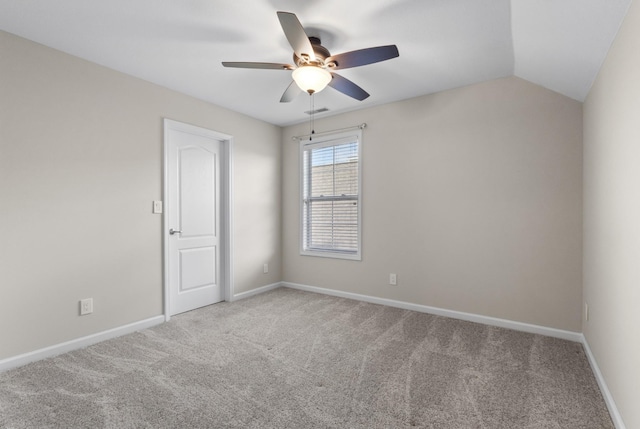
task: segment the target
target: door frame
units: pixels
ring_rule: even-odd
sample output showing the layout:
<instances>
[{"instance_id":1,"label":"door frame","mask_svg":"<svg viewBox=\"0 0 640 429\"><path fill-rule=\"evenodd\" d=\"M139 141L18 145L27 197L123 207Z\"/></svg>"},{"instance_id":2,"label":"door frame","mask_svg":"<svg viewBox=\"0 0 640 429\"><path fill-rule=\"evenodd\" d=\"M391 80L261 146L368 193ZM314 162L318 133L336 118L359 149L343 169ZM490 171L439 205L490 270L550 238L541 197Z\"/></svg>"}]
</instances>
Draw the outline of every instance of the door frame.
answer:
<instances>
[{"instance_id":1,"label":"door frame","mask_svg":"<svg viewBox=\"0 0 640 429\"><path fill-rule=\"evenodd\" d=\"M221 196L220 219L221 236L220 241L221 250L220 259L220 278L223 300L231 301L233 297L233 261L232 208L233 194L232 177L233 136L197 126L169 119L163 117L163 188L162 192L164 201L162 242L163 250L163 277L164 313L165 321L170 321L169 292L169 245L169 228L167 212L170 202L168 187L168 149L167 138L168 130L171 129L216 139L221 141L220 184Z\"/></svg>"}]
</instances>

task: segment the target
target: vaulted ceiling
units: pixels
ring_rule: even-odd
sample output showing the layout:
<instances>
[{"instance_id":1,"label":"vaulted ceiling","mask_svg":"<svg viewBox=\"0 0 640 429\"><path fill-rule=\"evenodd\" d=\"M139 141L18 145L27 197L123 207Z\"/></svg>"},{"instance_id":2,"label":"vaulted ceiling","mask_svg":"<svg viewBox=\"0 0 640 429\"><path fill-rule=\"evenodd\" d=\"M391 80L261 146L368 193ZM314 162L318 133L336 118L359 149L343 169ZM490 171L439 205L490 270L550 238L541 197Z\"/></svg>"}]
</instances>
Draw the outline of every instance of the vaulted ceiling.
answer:
<instances>
[{"instance_id":1,"label":"vaulted ceiling","mask_svg":"<svg viewBox=\"0 0 640 429\"><path fill-rule=\"evenodd\" d=\"M399 58L339 72L372 94L365 101L358 101L329 88L314 95L314 108L329 108L328 115L400 100L506 76L517 76L580 101L584 100L623 19L631 0L283 0L246 1L236 0L0 0L0 29L111 68L277 125L286 125L307 120L310 98L303 93L290 103L279 103L280 97L291 81L291 72L282 70L254 70L223 68L221 61L246 61L292 63L292 50L281 28L276 11L294 12L309 35L319 37L332 54L380 45L397 44L400 54Z\"/></svg>"}]
</instances>

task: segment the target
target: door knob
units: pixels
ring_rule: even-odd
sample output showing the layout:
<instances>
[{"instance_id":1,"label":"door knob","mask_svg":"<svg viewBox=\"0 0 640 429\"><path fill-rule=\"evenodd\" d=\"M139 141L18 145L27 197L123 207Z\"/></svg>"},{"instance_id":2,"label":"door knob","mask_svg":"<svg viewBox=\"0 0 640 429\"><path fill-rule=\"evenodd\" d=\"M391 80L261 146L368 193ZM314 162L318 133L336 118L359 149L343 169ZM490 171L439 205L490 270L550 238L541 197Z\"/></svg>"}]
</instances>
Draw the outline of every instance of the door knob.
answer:
<instances>
[{"instance_id":1,"label":"door knob","mask_svg":"<svg viewBox=\"0 0 640 429\"><path fill-rule=\"evenodd\" d=\"M182 233L182 231L178 230L174 230L172 227L169 231L169 234L172 235L179 233Z\"/></svg>"}]
</instances>

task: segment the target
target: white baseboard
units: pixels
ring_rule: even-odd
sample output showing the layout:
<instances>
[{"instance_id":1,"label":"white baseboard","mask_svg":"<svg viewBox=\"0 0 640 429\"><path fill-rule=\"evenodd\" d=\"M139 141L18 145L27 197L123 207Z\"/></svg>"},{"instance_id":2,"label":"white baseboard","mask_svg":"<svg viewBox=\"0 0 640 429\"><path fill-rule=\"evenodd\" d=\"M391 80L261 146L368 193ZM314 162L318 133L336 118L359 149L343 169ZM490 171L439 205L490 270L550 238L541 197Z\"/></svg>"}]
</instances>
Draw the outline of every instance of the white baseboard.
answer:
<instances>
[{"instance_id":1,"label":"white baseboard","mask_svg":"<svg viewBox=\"0 0 640 429\"><path fill-rule=\"evenodd\" d=\"M76 339L41 349L5 359L0 361L0 372L25 365L32 362L55 356L92 345L103 341L148 328L163 323L165 319L163 315L151 318L112 329Z\"/></svg>"},{"instance_id":2,"label":"white baseboard","mask_svg":"<svg viewBox=\"0 0 640 429\"><path fill-rule=\"evenodd\" d=\"M581 333L582 337L582 343L589 362L609 412L612 420L616 429L625 429L626 427L624 423L613 398L610 392L603 376L600 370L596 360L585 337Z\"/></svg>"},{"instance_id":3,"label":"white baseboard","mask_svg":"<svg viewBox=\"0 0 640 429\"><path fill-rule=\"evenodd\" d=\"M568 331L536 325L462 312L444 309L406 302L363 295L318 287L286 282L282 282L282 286L300 290L340 297L372 303L441 316L509 329L563 339L575 342L582 342L583 336L578 332Z\"/></svg>"},{"instance_id":4,"label":"white baseboard","mask_svg":"<svg viewBox=\"0 0 640 429\"><path fill-rule=\"evenodd\" d=\"M26 364L51 357L82 348L110 339L157 325L170 320L166 315L160 315L155 317L98 333L65 342L16 356L0 360L0 372L26 365ZM247 298L282 286L281 282L275 283L237 294L232 297L231 301Z\"/></svg>"},{"instance_id":5,"label":"white baseboard","mask_svg":"<svg viewBox=\"0 0 640 429\"><path fill-rule=\"evenodd\" d=\"M270 284L247 291L236 294L234 294L231 300L232 302L235 301L257 295L271 290L276 289L282 286L281 281L276 283Z\"/></svg>"},{"instance_id":6,"label":"white baseboard","mask_svg":"<svg viewBox=\"0 0 640 429\"><path fill-rule=\"evenodd\" d=\"M287 282L277 282L234 295L231 301L243 299L283 287L356 300L463 320L487 325L500 327L578 342L582 344L616 429L627 429L587 341L582 333L562 330L491 317L394 300L311 286ZM73 340L24 354L0 360L0 372L25 365L32 362L86 347L103 341L148 328L165 322L165 316L161 315L151 318Z\"/></svg>"},{"instance_id":7,"label":"white baseboard","mask_svg":"<svg viewBox=\"0 0 640 429\"><path fill-rule=\"evenodd\" d=\"M311 286L287 282L282 282L282 286L305 291L340 297L426 313L488 325L495 326L577 342L583 345L587 357L616 429L626 429L625 425L609 390L595 358L584 335L578 332L568 331L536 325L461 312L388 299Z\"/></svg>"}]
</instances>

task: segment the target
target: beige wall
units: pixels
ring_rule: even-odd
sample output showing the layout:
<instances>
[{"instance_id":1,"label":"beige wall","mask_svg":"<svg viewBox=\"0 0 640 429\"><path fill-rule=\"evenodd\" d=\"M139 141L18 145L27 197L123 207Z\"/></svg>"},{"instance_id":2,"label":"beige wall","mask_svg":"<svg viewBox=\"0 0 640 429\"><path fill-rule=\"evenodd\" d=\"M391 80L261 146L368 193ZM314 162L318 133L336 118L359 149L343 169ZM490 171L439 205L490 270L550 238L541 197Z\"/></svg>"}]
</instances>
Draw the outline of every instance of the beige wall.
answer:
<instances>
[{"instance_id":1,"label":"beige wall","mask_svg":"<svg viewBox=\"0 0 640 429\"><path fill-rule=\"evenodd\" d=\"M633 2L617 37L584 105L584 300L589 306L589 321L583 323L583 331L627 428L640 428L640 278L640 4Z\"/></svg>"},{"instance_id":2,"label":"beige wall","mask_svg":"<svg viewBox=\"0 0 640 429\"><path fill-rule=\"evenodd\" d=\"M363 133L363 257L362 262L299 256L299 214L298 143L292 141L291 136L308 133L308 123L285 128L283 135L283 270L284 281L462 311L572 331L581 331L582 161L582 104L517 78L507 78L315 121L317 132L368 123ZM397 273L398 286L388 286L389 273Z\"/></svg>"},{"instance_id":3,"label":"beige wall","mask_svg":"<svg viewBox=\"0 0 640 429\"><path fill-rule=\"evenodd\" d=\"M279 281L281 277L280 226L281 128L270 125L96 65L0 31L0 265L0 359L16 355L162 314L163 308L162 262L162 216L151 214L151 200L162 200L162 121L165 117L234 135L234 272L236 293ZM78 299L93 297L95 310L91 316L78 317ZM263 263L270 263L270 274L262 274Z\"/></svg>"},{"instance_id":4,"label":"beige wall","mask_svg":"<svg viewBox=\"0 0 640 429\"><path fill-rule=\"evenodd\" d=\"M234 135L234 273L236 294L282 280L576 331L583 330L627 427L640 427L640 411L636 406L640 371L638 260L640 252L640 200L637 194L640 129L640 6L634 3L582 110L581 104L516 78L503 79L315 121L318 132L367 122L363 135L363 258L361 262L299 256L298 251L298 146L290 137L308 132L308 124L279 128L0 32L0 284L0 359L24 353L162 314L162 217L151 213L151 200L162 199L162 118L166 117ZM78 300L87 296L95 299L95 313L87 317L78 317ZM584 272L582 268L582 125L584 120ZM583 304L589 302L590 321L581 323ZM387 286L389 272L398 273L398 286ZM262 274L262 263L270 263L270 274Z\"/></svg>"}]
</instances>

